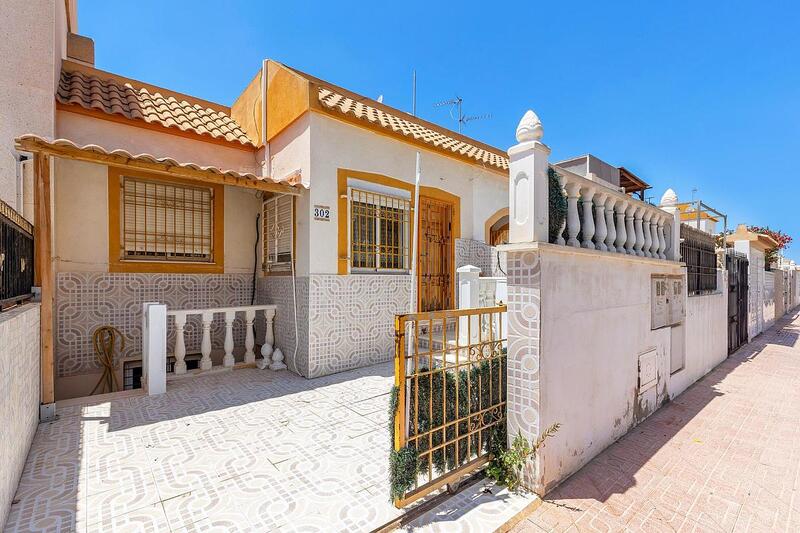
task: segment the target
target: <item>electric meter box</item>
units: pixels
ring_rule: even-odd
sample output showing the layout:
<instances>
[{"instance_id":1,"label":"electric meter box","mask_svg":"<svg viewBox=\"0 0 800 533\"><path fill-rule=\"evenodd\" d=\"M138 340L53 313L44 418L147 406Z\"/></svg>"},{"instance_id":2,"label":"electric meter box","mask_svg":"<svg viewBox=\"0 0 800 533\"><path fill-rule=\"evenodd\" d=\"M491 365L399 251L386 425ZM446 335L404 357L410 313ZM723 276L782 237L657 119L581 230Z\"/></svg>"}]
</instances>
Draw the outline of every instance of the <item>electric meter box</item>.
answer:
<instances>
[{"instance_id":1,"label":"electric meter box","mask_svg":"<svg viewBox=\"0 0 800 533\"><path fill-rule=\"evenodd\" d=\"M684 289L684 279L682 275L652 275L651 280L651 330L679 324L684 320L686 309L686 295Z\"/></svg>"}]
</instances>

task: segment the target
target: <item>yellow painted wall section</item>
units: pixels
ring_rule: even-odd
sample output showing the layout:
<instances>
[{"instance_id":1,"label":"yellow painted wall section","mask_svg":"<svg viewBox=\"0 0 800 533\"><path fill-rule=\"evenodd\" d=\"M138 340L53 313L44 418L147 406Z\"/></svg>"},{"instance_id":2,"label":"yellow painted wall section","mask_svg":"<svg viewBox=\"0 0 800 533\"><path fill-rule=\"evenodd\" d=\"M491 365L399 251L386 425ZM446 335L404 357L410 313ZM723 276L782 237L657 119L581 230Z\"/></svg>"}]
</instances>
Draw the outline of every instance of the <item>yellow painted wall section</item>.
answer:
<instances>
[{"instance_id":1,"label":"yellow painted wall section","mask_svg":"<svg viewBox=\"0 0 800 533\"><path fill-rule=\"evenodd\" d=\"M267 70L267 140L270 140L304 113L309 110L309 83L306 79L291 71L282 65L273 61L268 61Z\"/></svg>"},{"instance_id":2,"label":"yellow painted wall section","mask_svg":"<svg viewBox=\"0 0 800 533\"><path fill-rule=\"evenodd\" d=\"M238 97L231 107L231 116L242 128L253 143L257 146L261 144L263 115L263 100L261 92L262 74L261 69Z\"/></svg>"}]
</instances>

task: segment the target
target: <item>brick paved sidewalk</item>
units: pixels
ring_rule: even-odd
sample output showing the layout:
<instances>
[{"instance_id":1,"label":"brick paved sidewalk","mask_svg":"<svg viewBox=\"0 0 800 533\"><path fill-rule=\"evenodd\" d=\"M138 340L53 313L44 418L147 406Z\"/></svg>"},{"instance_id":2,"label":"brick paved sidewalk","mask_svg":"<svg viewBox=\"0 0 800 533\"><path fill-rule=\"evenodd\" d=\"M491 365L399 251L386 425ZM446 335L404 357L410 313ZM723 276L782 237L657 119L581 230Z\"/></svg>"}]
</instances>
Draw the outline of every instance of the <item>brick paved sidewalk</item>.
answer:
<instances>
[{"instance_id":1,"label":"brick paved sidewalk","mask_svg":"<svg viewBox=\"0 0 800 533\"><path fill-rule=\"evenodd\" d=\"M516 533L550 531L733 531L800 532L800 478L800 315L795 311L725 361L709 374L602 453L546 497L541 507L512 530Z\"/></svg>"}]
</instances>

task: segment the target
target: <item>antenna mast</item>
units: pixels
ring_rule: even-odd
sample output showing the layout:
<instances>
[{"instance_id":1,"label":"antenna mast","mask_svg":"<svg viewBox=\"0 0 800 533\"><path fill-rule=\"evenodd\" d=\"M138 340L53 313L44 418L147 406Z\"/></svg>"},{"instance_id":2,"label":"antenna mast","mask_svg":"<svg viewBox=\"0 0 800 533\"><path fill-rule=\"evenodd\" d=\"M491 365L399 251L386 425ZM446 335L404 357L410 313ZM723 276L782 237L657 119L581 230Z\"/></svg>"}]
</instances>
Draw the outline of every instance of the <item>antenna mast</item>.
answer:
<instances>
[{"instance_id":1,"label":"antenna mast","mask_svg":"<svg viewBox=\"0 0 800 533\"><path fill-rule=\"evenodd\" d=\"M457 120L458 128L458 132L462 133L464 126L469 122L491 118L491 114L473 115L463 115L463 98L456 96L455 98L439 102L433 105L436 107L451 106L451 118L452 116L452 108L455 107L457 112L457 117L452 117Z\"/></svg>"}]
</instances>

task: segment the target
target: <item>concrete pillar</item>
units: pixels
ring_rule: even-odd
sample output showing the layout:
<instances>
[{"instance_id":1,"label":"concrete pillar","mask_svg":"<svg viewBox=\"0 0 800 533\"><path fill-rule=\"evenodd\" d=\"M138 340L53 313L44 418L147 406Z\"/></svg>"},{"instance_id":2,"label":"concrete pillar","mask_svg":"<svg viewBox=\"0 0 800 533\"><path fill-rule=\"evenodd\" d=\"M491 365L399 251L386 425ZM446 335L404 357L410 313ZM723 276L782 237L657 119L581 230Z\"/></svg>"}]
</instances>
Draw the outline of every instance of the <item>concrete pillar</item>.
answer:
<instances>
[{"instance_id":1,"label":"concrete pillar","mask_svg":"<svg viewBox=\"0 0 800 533\"><path fill-rule=\"evenodd\" d=\"M510 179L509 188L509 243L540 242L548 242L549 236L548 157L551 149L540 141L543 135L543 128L538 116L529 109L521 119L516 132L517 144L508 150Z\"/></svg>"},{"instance_id":2,"label":"concrete pillar","mask_svg":"<svg viewBox=\"0 0 800 533\"><path fill-rule=\"evenodd\" d=\"M142 359L143 373L142 380L147 391L148 395L158 395L166 392L166 365L167 359L166 350L167 324L166 305L157 303L143 303Z\"/></svg>"}]
</instances>

